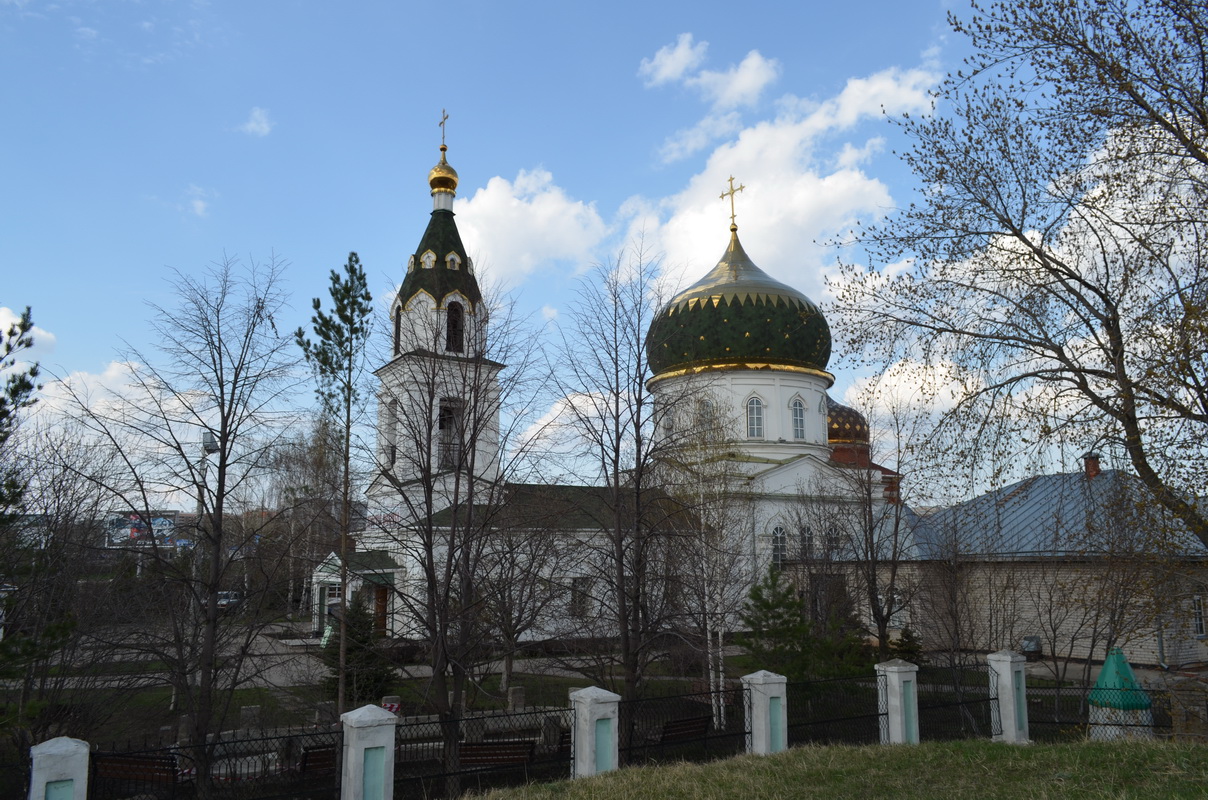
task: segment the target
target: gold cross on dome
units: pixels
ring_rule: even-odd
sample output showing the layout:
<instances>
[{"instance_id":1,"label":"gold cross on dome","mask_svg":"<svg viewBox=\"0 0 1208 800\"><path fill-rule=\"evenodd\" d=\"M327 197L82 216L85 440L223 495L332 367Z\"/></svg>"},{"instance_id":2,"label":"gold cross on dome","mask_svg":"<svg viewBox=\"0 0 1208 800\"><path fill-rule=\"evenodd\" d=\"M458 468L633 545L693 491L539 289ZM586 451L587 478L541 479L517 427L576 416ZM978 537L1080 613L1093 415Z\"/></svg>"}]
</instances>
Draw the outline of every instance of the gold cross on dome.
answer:
<instances>
[{"instance_id":1,"label":"gold cross on dome","mask_svg":"<svg viewBox=\"0 0 1208 800\"><path fill-rule=\"evenodd\" d=\"M449 117L445 109L442 108L442 116L441 120L439 124L442 130L442 146L445 145L445 139L446 123Z\"/></svg>"},{"instance_id":2,"label":"gold cross on dome","mask_svg":"<svg viewBox=\"0 0 1208 800\"><path fill-rule=\"evenodd\" d=\"M720 199L725 199L729 196L731 207L731 226L735 226L736 216L734 198L735 194L745 189L745 185L740 184L736 189L734 186L734 177L731 175L728 179L729 187L728 191L724 192L720 195Z\"/></svg>"}]
</instances>

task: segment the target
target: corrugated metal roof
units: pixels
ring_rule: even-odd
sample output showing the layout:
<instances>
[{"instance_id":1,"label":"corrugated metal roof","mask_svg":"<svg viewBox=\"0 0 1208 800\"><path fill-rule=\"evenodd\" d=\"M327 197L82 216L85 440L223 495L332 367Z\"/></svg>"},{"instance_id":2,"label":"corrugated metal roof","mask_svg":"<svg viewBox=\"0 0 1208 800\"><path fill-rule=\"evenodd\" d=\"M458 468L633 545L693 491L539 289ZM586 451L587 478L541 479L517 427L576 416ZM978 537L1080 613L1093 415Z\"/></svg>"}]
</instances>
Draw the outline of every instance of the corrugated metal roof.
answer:
<instances>
[{"instance_id":1,"label":"corrugated metal roof","mask_svg":"<svg viewBox=\"0 0 1208 800\"><path fill-rule=\"evenodd\" d=\"M1108 553L1147 552L1158 549L1182 555L1208 555L1203 545L1159 509L1135 477L1117 470L1106 470L1090 479L1082 472L1036 476L931 514L925 520L917 538L922 558L943 558L955 552L989 558L1101 556Z\"/></svg>"}]
</instances>

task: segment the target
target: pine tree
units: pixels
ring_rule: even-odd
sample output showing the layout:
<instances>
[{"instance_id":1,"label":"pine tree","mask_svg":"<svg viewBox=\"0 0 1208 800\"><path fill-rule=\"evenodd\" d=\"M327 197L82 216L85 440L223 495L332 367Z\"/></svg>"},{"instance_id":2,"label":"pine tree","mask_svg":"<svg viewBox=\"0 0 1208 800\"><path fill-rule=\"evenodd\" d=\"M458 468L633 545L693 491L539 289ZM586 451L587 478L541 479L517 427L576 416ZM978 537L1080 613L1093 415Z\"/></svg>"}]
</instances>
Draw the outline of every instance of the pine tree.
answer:
<instances>
[{"instance_id":1,"label":"pine tree","mask_svg":"<svg viewBox=\"0 0 1208 800\"><path fill-rule=\"evenodd\" d=\"M366 703L377 703L383 695L388 694L396 679L396 675L386 656L378 646L380 640L375 629L373 615L359 594L348 606L345 620L346 646L342 668L339 641L333 640L323 650L323 660L332 673L325 683L325 688L332 693L338 693L342 676L346 701L354 706Z\"/></svg>"},{"instance_id":2,"label":"pine tree","mask_svg":"<svg viewBox=\"0 0 1208 800\"><path fill-rule=\"evenodd\" d=\"M315 373L318 383L317 392L324 414L337 423L340 440L342 461L340 519L340 581L342 588L340 601L339 652L340 665L346 661L347 615L347 560L350 544L352 494L351 485L352 442L354 422L360 409L361 397L359 385L363 374L373 306L364 271L355 252L350 252L343 277L337 270L331 270L329 295L334 308L330 314L323 311L321 298L314 298L312 323L317 341L310 341L301 327L296 331L295 338ZM340 714L346 709L345 687L341 672L337 677L337 709Z\"/></svg>"}]
</instances>

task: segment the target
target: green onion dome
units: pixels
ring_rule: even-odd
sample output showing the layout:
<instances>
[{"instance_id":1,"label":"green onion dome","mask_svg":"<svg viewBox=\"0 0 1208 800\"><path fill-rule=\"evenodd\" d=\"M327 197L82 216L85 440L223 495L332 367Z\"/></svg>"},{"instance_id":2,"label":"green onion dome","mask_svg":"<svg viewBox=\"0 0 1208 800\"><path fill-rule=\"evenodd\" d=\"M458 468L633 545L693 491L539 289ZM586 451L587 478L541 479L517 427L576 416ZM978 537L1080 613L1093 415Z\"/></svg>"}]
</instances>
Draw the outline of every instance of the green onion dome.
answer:
<instances>
[{"instance_id":1,"label":"green onion dome","mask_svg":"<svg viewBox=\"0 0 1208 800\"><path fill-rule=\"evenodd\" d=\"M838 403L826 395L828 441L832 444L857 444L868 445L870 441L869 429L867 421L863 415L855 409Z\"/></svg>"},{"instance_id":2,"label":"green onion dome","mask_svg":"<svg viewBox=\"0 0 1208 800\"><path fill-rule=\"evenodd\" d=\"M736 226L731 226L730 244L719 263L699 281L672 299L656 316L650 328L646 343L648 363L655 376L710 367L756 368L773 367L825 372L831 349L830 329L818 307L800 292L771 278L751 261L739 242Z\"/></svg>"}]
</instances>

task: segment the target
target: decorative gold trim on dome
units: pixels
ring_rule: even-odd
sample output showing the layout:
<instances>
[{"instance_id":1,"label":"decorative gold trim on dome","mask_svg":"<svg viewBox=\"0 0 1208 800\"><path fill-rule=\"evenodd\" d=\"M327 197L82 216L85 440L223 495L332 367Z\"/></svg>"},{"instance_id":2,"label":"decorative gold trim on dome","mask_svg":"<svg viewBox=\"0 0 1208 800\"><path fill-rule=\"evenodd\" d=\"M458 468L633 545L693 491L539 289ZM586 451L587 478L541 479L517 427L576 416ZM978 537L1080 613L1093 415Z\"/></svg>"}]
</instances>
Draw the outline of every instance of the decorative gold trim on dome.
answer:
<instances>
[{"instance_id":1,"label":"decorative gold trim on dome","mask_svg":"<svg viewBox=\"0 0 1208 800\"><path fill-rule=\"evenodd\" d=\"M712 364L704 364L677 369L655 375L648 380L648 386L661 380L712 371L761 370L778 371L810 375L824 379L828 382L827 389L834 384L835 378L833 374L818 369L784 364L761 362L747 362L727 362Z\"/></svg>"}]
</instances>

